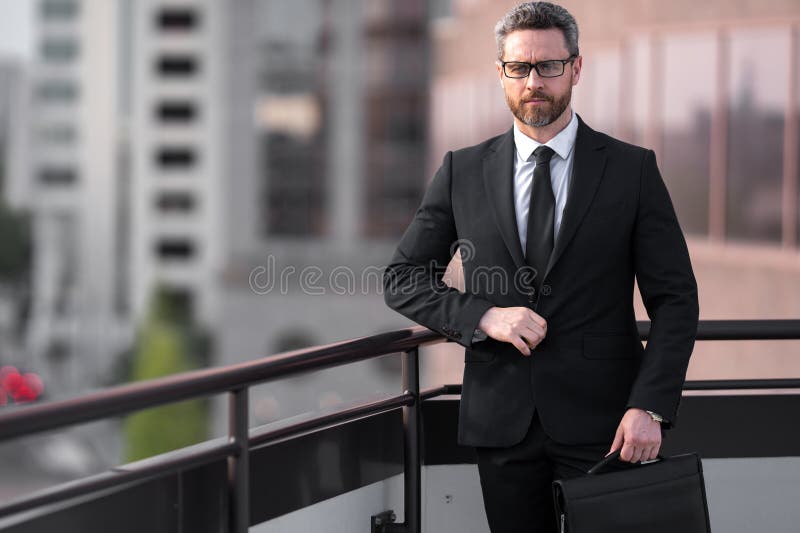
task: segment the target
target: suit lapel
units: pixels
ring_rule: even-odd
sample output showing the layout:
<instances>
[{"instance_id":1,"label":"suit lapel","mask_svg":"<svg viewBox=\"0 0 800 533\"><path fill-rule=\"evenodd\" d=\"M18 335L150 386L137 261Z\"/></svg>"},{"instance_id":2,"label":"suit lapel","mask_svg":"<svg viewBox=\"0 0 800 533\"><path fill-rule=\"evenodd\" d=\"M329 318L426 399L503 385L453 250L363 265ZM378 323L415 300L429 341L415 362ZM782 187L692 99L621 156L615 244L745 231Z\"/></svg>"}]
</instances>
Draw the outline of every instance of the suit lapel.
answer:
<instances>
[{"instance_id":1,"label":"suit lapel","mask_svg":"<svg viewBox=\"0 0 800 533\"><path fill-rule=\"evenodd\" d=\"M590 128L579 118L579 125L576 140L572 176L565 210L558 236L548 263L547 274L551 271L574 236L594 197L603 175L606 162L605 143L603 137Z\"/></svg>"},{"instance_id":2,"label":"suit lapel","mask_svg":"<svg viewBox=\"0 0 800 533\"><path fill-rule=\"evenodd\" d=\"M513 128L495 142L492 150L483 160L483 179L487 198L491 210L502 237L518 269L524 265L524 257L519 238L514 205L513 188L513 169L514 153Z\"/></svg>"}]
</instances>

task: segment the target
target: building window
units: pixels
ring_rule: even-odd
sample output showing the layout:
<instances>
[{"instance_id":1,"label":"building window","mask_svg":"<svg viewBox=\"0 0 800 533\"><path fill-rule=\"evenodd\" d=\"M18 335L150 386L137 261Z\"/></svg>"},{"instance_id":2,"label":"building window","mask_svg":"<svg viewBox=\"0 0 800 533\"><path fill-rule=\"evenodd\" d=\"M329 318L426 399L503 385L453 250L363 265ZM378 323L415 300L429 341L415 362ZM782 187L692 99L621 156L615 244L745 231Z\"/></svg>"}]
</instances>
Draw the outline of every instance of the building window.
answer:
<instances>
[{"instance_id":1,"label":"building window","mask_svg":"<svg viewBox=\"0 0 800 533\"><path fill-rule=\"evenodd\" d=\"M191 167L196 163L196 152L192 148L186 147L179 147L164 147L157 150L156 157L156 163L161 167L165 169L183 169Z\"/></svg>"},{"instance_id":2,"label":"building window","mask_svg":"<svg viewBox=\"0 0 800 533\"><path fill-rule=\"evenodd\" d=\"M192 121L196 118L197 112L195 103L187 101L167 101L157 104L156 115L160 121L168 123L184 123Z\"/></svg>"},{"instance_id":3,"label":"building window","mask_svg":"<svg viewBox=\"0 0 800 533\"><path fill-rule=\"evenodd\" d=\"M182 54L171 54L159 57L156 64L157 72L160 76L175 78L192 76L198 71L198 62L195 56Z\"/></svg>"},{"instance_id":4,"label":"building window","mask_svg":"<svg viewBox=\"0 0 800 533\"><path fill-rule=\"evenodd\" d=\"M75 142L77 135L75 127L70 124L52 124L50 125L40 127L38 131L38 136L43 143L53 145L69 145Z\"/></svg>"},{"instance_id":5,"label":"building window","mask_svg":"<svg viewBox=\"0 0 800 533\"><path fill-rule=\"evenodd\" d=\"M296 236L323 235L325 230L325 185L322 179L324 155L317 150L314 141L317 137L306 139L280 132L266 133L262 141L262 162L266 175L270 177L267 184L265 204L269 213L265 230L269 235Z\"/></svg>"},{"instance_id":6,"label":"building window","mask_svg":"<svg viewBox=\"0 0 800 533\"><path fill-rule=\"evenodd\" d=\"M425 150L426 98L419 86L417 90L387 90L375 91L366 100L368 117L368 149L366 155L366 214L362 228L363 234L371 238L397 237L408 224L410 215L419 203L425 183L420 179L409 179L409 176L422 176L425 168Z\"/></svg>"},{"instance_id":7,"label":"building window","mask_svg":"<svg viewBox=\"0 0 800 533\"><path fill-rule=\"evenodd\" d=\"M159 210L167 214L178 213L185 213L193 211L195 208L195 197L189 193L171 191L169 192L165 192L159 195L156 200L156 204Z\"/></svg>"},{"instance_id":8,"label":"building window","mask_svg":"<svg viewBox=\"0 0 800 533\"><path fill-rule=\"evenodd\" d=\"M43 59L48 62L55 63L66 63L74 60L78 54L78 43L74 38L64 37L53 37L42 40L41 47L41 54Z\"/></svg>"},{"instance_id":9,"label":"building window","mask_svg":"<svg viewBox=\"0 0 800 533\"><path fill-rule=\"evenodd\" d=\"M364 216L361 221L361 235L368 238L397 238L407 225L424 192L424 179L427 143L429 78L427 25L428 21L423 1L414 0L407 2L381 2L385 9L375 10L364 31L365 46L368 51L363 76L367 82L362 103L364 109L366 146L364 152Z\"/></svg>"},{"instance_id":10,"label":"building window","mask_svg":"<svg viewBox=\"0 0 800 533\"><path fill-rule=\"evenodd\" d=\"M187 7L171 7L160 10L156 18L157 26L160 30L180 32L193 30L198 26L199 16L195 10Z\"/></svg>"},{"instance_id":11,"label":"building window","mask_svg":"<svg viewBox=\"0 0 800 533\"><path fill-rule=\"evenodd\" d=\"M728 86L729 94L727 189L727 235L733 239L780 243L782 238L782 193L784 126L788 84L790 32L788 28L747 28L730 33L730 73Z\"/></svg>"},{"instance_id":12,"label":"building window","mask_svg":"<svg viewBox=\"0 0 800 533\"><path fill-rule=\"evenodd\" d=\"M79 10L79 6L76 0L44 0L41 4L41 14L43 19L58 20L69 20L74 19L77 15Z\"/></svg>"},{"instance_id":13,"label":"building window","mask_svg":"<svg viewBox=\"0 0 800 533\"><path fill-rule=\"evenodd\" d=\"M661 167L681 225L687 233L701 235L708 234L711 137L712 112L715 96L715 71L709 67L709 59L717 57L716 35L712 33L675 35L667 36L663 43L663 86L660 91L663 143L661 152ZM693 83L685 83L690 78Z\"/></svg>"},{"instance_id":14,"label":"building window","mask_svg":"<svg viewBox=\"0 0 800 533\"><path fill-rule=\"evenodd\" d=\"M40 84L37 89L37 94L38 98L46 103L67 103L74 102L78 96L78 89L76 84L70 81L62 80L50 80Z\"/></svg>"},{"instance_id":15,"label":"building window","mask_svg":"<svg viewBox=\"0 0 800 533\"><path fill-rule=\"evenodd\" d=\"M39 183L49 186L57 186L72 185L77 181L77 177L75 169L67 167L46 167L39 170Z\"/></svg>"},{"instance_id":16,"label":"building window","mask_svg":"<svg viewBox=\"0 0 800 533\"><path fill-rule=\"evenodd\" d=\"M158 257L165 261L185 261L190 259L194 256L196 252L194 243L190 240L186 238L163 238L156 243L156 253Z\"/></svg>"}]
</instances>

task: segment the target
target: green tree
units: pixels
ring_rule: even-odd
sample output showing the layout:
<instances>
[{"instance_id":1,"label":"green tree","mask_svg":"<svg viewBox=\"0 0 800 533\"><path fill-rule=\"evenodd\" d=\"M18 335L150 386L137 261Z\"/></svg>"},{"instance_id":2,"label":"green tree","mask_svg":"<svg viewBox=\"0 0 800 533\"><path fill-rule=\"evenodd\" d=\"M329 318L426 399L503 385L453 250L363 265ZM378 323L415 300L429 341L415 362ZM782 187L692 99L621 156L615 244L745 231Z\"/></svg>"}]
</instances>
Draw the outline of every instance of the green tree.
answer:
<instances>
[{"instance_id":1,"label":"green tree","mask_svg":"<svg viewBox=\"0 0 800 533\"><path fill-rule=\"evenodd\" d=\"M150 315L139 336L132 363L131 376L133 381L152 379L197 368L196 360L188 350L192 344L191 323L176 310L176 306L166 291L160 290L156 293ZM205 440L208 434L208 403L204 400L188 400L142 411L127 417L124 424L126 443L125 457L127 461L134 461L187 446Z\"/></svg>"}]
</instances>

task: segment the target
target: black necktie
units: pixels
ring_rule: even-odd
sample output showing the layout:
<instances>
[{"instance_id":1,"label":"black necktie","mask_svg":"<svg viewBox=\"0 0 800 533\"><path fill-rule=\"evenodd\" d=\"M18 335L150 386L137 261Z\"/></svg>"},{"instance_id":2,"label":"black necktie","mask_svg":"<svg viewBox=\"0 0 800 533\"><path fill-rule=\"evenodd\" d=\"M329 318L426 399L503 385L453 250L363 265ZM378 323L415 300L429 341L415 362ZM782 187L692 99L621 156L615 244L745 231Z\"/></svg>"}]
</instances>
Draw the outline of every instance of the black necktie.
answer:
<instances>
[{"instance_id":1,"label":"black necktie","mask_svg":"<svg viewBox=\"0 0 800 533\"><path fill-rule=\"evenodd\" d=\"M553 247L554 239L554 221L555 201L551 183L550 168L550 161L555 152L547 146L542 145L533 152L536 164L534 169L528 220L526 247L526 263L536 270L535 287L540 288Z\"/></svg>"}]
</instances>

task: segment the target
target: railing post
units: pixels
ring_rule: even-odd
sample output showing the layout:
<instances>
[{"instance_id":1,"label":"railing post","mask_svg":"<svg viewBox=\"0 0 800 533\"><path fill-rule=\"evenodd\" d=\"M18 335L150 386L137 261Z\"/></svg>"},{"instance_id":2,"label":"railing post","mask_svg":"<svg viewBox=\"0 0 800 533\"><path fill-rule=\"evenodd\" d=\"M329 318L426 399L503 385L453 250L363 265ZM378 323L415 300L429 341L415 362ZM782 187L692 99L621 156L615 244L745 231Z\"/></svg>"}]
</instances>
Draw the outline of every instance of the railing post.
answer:
<instances>
[{"instance_id":1,"label":"railing post","mask_svg":"<svg viewBox=\"0 0 800 533\"><path fill-rule=\"evenodd\" d=\"M404 519L403 523L396 523L395 511L387 510L371 516L371 533L421 533L421 527L421 412L421 403L419 379L419 367L418 346L402 353L402 385L404 389L404 394L410 394L414 400L412 404L403 407L404 459Z\"/></svg>"},{"instance_id":2,"label":"railing post","mask_svg":"<svg viewBox=\"0 0 800 533\"><path fill-rule=\"evenodd\" d=\"M410 533L421 533L421 471L420 438L421 404L420 397L418 348L416 347L402 354L403 384L405 392L413 395L415 399L414 404L403 408L404 438L404 458L405 465L404 472L405 514L404 518L405 532Z\"/></svg>"},{"instance_id":3,"label":"railing post","mask_svg":"<svg viewBox=\"0 0 800 533\"><path fill-rule=\"evenodd\" d=\"M237 454L228 458L229 527L229 533L247 533L249 525L249 427L248 387L244 387L229 392L229 439L238 446Z\"/></svg>"}]
</instances>

